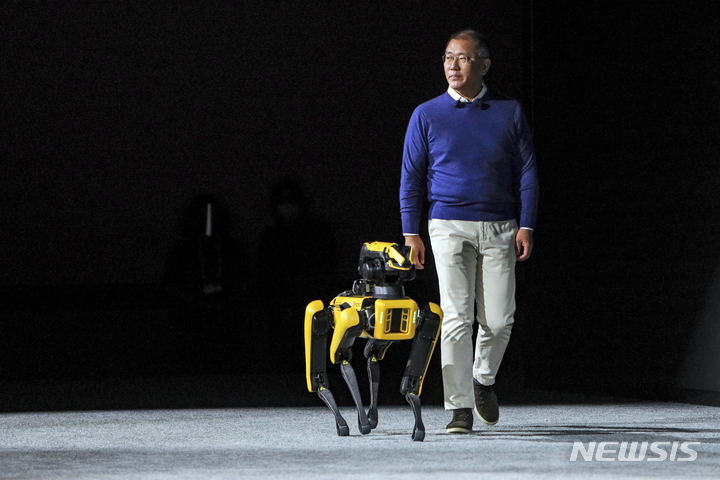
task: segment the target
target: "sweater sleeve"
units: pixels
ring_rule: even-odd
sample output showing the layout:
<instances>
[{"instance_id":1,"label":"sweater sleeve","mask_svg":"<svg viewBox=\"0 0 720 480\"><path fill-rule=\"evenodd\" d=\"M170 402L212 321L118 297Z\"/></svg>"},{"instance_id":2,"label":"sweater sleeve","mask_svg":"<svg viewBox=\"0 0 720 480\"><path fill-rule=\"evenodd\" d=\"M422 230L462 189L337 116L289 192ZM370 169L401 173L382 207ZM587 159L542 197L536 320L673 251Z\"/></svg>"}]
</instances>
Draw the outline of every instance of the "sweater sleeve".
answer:
<instances>
[{"instance_id":1,"label":"sweater sleeve","mask_svg":"<svg viewBox=\"0 0 720 480\"><path fill-rule=\"evenodd\" d=\"M536 159L529 125L525 114L519 102L515 109L514 116L517 133L517 149L515 170L515 188L519 214L519 227L533 229L537 218L539 195L539 186Z\"/></svg>"},{"instance_id":2,"label":"sweater sleeve","mask_svg":"<svg viewBox=\"0 0 720 480\"><path fill-rule=\"evenodd\" d=\"M422 208L426 192L428 161L427 123L421 111L418 107L411 116L404 143L400 189L400 208L403 232L405 234L418 234L420 224Z\"/></svg>"}]
</instances>

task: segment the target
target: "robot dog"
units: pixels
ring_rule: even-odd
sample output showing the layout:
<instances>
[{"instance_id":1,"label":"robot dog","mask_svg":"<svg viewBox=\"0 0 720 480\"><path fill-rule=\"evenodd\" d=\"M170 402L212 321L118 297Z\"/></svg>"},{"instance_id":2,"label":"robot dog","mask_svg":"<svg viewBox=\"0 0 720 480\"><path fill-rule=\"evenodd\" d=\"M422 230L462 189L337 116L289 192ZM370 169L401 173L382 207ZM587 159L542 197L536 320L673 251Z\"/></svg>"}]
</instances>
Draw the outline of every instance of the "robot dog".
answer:
<instances>
[{"instance_id":1,"label":"robot dog","mask_svg":"<svg viewBox=\"0 0 720 480\"><path fill-rule=\"evenodd\" d=\"M320 300L312 301L306 308L304 325L307 386L310 392L316 392L334 414L338 436L349 436L349 429L329 388L326 370L327 340L330 335L330 359L333 364L339 364L358 412L359 431L366 435L377 426L378 418L377 401L380 371L378 362L382 360L388 347L395 341L414 339L401 383L400 390L412 408L415 420L412 436L413 441L424 441L425 431L421 416L420 399L423 381L438 337L443 315L439 306L432 303L420 310L416 302L405 296L403 282L415 279L412 247L383 242L364 243L360 254L358 271L362 278L355 281L351 290L340 293L326 308ZM356 376L350 363L354 341L359 337L368 339L364 349L370 383L370 406L367 414L363 407Z\"/></svg>"}]
</instances>

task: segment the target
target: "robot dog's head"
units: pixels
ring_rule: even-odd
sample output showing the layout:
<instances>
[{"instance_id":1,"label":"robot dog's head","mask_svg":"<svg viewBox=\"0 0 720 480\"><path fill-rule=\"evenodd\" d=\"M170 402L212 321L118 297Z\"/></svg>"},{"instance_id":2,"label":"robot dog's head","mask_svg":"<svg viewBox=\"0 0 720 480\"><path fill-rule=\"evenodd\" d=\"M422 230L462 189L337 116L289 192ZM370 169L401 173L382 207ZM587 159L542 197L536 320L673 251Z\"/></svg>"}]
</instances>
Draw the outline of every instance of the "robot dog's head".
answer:
<instances>
[{"instance_id":1,"label":"robot dog's head","mask_svg":"<svg viewBox=\"0 0 720 480\"><path fill-rule=\"evenodd\" d=\"M359 273L366 281L382 285L390 283L401 283L406 280L413 280L415 277L415 267L413 263L413 249L409 246L401 246L397 244L386 242L373 242L364 244L361 250L358 269Z\"/></svg>"}]
</instances>

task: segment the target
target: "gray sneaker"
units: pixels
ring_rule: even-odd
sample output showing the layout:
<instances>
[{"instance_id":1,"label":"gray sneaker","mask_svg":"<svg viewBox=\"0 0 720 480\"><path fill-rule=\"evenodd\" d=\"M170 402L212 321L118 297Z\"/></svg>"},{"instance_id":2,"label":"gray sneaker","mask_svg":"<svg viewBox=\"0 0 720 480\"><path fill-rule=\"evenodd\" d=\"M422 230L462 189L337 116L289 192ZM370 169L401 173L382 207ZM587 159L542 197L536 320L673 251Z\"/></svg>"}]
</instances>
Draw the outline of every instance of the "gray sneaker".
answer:
<instances>
[{"instance_id":1,"label":"gray sneaker","mask_svg":"<svg viewBox=\"0 0 720 480\"><path fill-rule=\"evenodd\" d=\"M474 412L482 422L488 425L495 425L499 419L499 410L497 397L491 386L486 386L474 383L475 405Z\"/></svg>"},{"instance_id":2,"label":"gray sneaker","mask_svg":"<svg viewBox=\"0 0 720 480\"><path fill-rule=\"evenodd\" d=\"M451 422L446 426L446 433L462 433L464 434L472 432L473 420L471 409L467 408L462 409L457 409L453 410L453 417Z\"/></svg>"}]
</instances>

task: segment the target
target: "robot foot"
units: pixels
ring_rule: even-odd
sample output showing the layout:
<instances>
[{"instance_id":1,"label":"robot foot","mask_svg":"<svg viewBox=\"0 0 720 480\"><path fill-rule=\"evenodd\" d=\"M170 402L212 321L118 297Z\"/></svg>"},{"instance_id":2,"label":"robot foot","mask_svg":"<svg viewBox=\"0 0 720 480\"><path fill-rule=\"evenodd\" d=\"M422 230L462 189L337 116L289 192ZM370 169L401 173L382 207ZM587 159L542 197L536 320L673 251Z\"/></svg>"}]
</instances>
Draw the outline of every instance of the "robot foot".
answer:
<instances>
[{"instance_id":1,"label":"robot foot","mask_svg":"<svg viewBox=\"0 0 720 480\"><path fill-rule=\"evenodd\" d=\"M409 393L404 396L412 408L413 413L415 418L415 424L413 429L412 438L413 441L423 441L425 436L425 430L424 425L422 421L421 414L420 398L416 395L411 393Z\"/></svg>"},{"instance_id":2,"label":"robot foot","mask_svg":"<svg viewBox=\"0 0 720 480\"><path fill-rule=\"evenodd\" d=\"M374 406L369 409L367 413L368 419L371 429L375 429L377 427L378 423L378 410L376 406Z\"/></svg>"},{"instance_id":3,"label":"robot foot","mask_svg":"<svg viewBox=\"0 0 720 480\"><path fill-rule=\"evenodd\" d=\"M359 388L355 374L349 362L343 361L341 364L341 372L350 390L353 399L356 405L358 413L358 424L360 432L364 435L371 432L371 426L369 420L362 404Z\"/></svg>"},{"instance_id":4,"label":"robot foot","mask_svg":"<svg viewBox=\"0 0 720 480\"><path fill-rule=\"evenodd\" d=\"M340 413L334 397L329 389L322 387L317 390L318 395L334 414L336 423L336 428L338 436L349 436L349 428L345 420Z\"/></svg>"}]
</instances>

